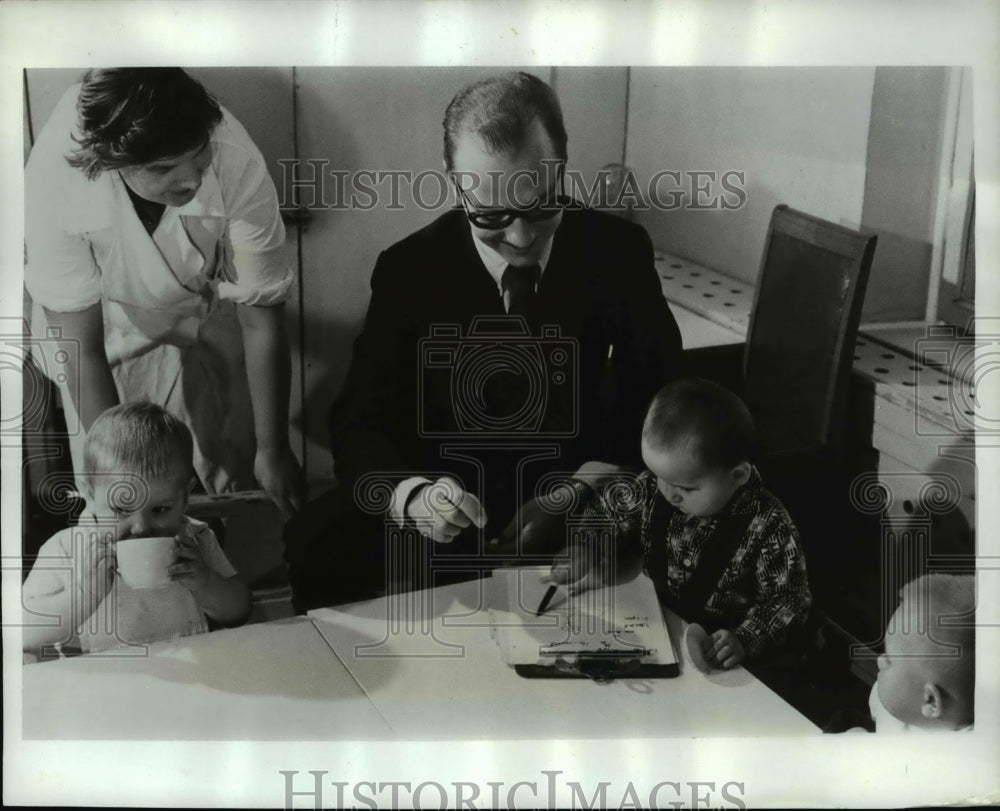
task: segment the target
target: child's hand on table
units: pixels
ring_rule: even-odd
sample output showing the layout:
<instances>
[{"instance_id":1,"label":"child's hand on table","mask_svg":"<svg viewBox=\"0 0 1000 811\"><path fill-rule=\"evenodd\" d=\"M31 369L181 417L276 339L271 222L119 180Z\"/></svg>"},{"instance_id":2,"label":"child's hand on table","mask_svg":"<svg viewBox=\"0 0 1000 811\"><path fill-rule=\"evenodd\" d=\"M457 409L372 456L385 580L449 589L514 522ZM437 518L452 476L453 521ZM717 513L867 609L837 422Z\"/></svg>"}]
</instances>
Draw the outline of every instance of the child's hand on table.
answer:
<instances>
[{"instance_id":1,"label":"child's hand on table","mask_svg":"<svg viewBox=\"0 0 1000 811\"><path fill-rule=\"evenodd\" d=\"M706 661L710 666L729 669L741 664L746 657L746 651L744 645L732 631L725 629L721 629L704 639L702 650Z\"/></svg>"},{"instance_id":2,"label":"child's hand on table","mask_svg":"<svg viewBox=\"0 0 1000 811\"><path fill-rule=\"evenodd\" d=\"M167 570L171 580L179 583L192 592L201 592L208 586L210 578L210 571L204 561L199 547L196 540L187 531L182 531L176 537L176 543L174 549L174 562Z\"/></svg>"}]
</instances>

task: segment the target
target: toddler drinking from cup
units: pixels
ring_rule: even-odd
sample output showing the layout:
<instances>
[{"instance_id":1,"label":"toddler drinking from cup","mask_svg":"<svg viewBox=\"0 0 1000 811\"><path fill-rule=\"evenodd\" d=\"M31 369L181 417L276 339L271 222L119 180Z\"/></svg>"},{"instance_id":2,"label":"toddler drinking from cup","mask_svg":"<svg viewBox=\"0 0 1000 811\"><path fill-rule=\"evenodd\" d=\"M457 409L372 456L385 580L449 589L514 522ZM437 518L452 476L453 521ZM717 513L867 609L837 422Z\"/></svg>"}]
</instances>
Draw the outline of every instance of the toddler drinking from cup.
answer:
<instances>
[{"instance_id":1,"label":"toddler drinking from cup","mask_svg":"<svg viewBox=\"0 0 1000 811\"><path fill-rule=\"evenodd\" d=\"M23 586L23 649L44 656L53 646L87 653L207 632L209 620L220 626L238 626L247 620L251 606L250 591L237 575L208 525L185 516L192 476L193 441L186 425L155 404L133 402L108 409L92 425L86 437L82 478L87 507L78 525L58 532L44 544ZM166 544L172 547L167 555L162 554Z\"/></svg>"}]
</instances>

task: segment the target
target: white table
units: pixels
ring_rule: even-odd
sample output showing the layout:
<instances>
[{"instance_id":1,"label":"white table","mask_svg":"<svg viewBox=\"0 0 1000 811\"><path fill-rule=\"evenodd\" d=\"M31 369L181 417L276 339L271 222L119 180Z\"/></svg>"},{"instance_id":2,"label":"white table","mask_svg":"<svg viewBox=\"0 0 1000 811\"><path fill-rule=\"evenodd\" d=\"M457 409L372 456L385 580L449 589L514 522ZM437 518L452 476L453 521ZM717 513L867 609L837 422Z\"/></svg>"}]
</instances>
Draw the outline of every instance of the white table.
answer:
<instances>
[{"instance_id":1,"label":"white table","mask_svg":"<svg viewBox=\"0 0 1000 811\"><path fill-rule=\"evenodd\" d=\"M680 645L682 621L670 614L667 622L681 665L681 676L671 679L623 679L605 685L585 680L522 678L503 662L489 629L487 580L469 582L310 612L313 622L398 737L416 739L598 738L814 735L820 729L742 668L705 675L686 665Z\"/></svg>"},{"instance_id":2,"label":"white table","mask_svg":"<svg viewBox=\"0 0 1000 811\"><path fill-rule=\"evenodd\" d=\"M328 740L679 737L799 735L819 732L812 723L743 669L704 676L686 665L679 644L682 622L669 614L668 625L681 662L681 676L663 680L624 679L606 685L583 680L525 680L504 664L489 631L487 580L469 582L312 612L310 619L298 617L155 644L143 656L85 656L25 665L22 671L22 731L26 740Z\"/></svg>"},{"instance_id":3,"label":"white table","mask_svg":"<svg viewBox=\"0 0 1000 811\"><path fill-rule=\"evenodd\" d=\"M149 646L147 655L139 657L84 656L25 665L22 671L23 738L27 739L68 740L297 740L381 739L391 737L392 732L307 617L294 618L215 632Z\"/></svg>"}]
</instances>

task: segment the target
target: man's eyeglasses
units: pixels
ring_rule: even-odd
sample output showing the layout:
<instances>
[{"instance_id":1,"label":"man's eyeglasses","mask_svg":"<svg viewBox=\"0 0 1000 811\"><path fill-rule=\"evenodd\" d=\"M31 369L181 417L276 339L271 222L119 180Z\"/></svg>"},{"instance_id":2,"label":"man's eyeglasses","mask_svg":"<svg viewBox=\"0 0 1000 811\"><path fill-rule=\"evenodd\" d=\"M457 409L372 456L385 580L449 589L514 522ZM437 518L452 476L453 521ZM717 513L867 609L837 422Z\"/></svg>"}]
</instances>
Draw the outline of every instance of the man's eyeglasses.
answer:
<instances>
[{"instance_id":1,"label":"man's eyeglasses","mask_svg":"<svg viewBox=\"0 0 1000 811\"><path fill-rule=\"evenodd\" d=\"M513 208L477 208L458 182L454 184L462 200L467 217L472 224L484 230L501 230L510 226L518 217L528 222L539 222L553 218L565 208L569 201L562 193L563 179L560 175L559 191L553 191L547 199L538 198L528 206Z\"/></svg>"}]
</instances>

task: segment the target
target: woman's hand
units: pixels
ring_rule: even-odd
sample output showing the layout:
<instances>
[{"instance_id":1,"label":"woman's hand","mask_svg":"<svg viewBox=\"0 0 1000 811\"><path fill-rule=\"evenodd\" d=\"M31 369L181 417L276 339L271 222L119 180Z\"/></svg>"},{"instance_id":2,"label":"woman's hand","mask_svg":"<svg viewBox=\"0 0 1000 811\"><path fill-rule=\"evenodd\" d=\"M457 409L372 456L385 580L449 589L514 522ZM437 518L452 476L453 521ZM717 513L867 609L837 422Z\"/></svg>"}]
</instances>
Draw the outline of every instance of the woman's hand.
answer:
<instances>
[{"instance_id":1,"label":"woman's hand","mask_svg":"<svg viewBox=\"0 0 1000 811\"><path fill-rule=\"evenodd\" d=\"M286 443L282 449L259 449L256 456L254 467L255 476L263 488L282 512L289 515L301 509L305 500L306 485L304 475L297 459Z\"/></svg>"},{"instance_id":2,"label":"woman's hand","mask_svg":"<svg viewBox=\"0 0 1000 811\"><path fill-rule=\"evenodd\" d=\"M282 512L288 515L298 511L304 504L306 488L301 468L288 443L289 418L288 411L290 384L290 353L283 303L272 306L237 306L237 312L242 330L248 381L253 409L257 446L254 470L256 478Z\"/></svg>"}]
</instances>

